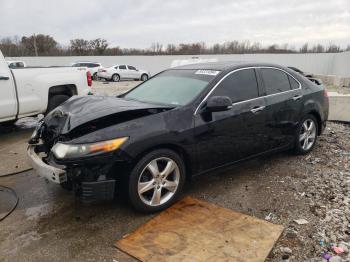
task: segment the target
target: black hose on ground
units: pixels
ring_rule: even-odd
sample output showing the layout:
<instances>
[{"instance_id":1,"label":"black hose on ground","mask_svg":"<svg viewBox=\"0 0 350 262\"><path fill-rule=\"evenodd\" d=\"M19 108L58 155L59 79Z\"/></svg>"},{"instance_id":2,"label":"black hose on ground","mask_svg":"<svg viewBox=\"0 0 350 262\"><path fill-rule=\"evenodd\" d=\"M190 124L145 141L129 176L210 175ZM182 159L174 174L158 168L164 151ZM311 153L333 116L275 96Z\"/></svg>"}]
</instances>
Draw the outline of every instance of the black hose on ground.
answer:
<instances>
[{"instance_id":1,"label":"black hose on ground","mask_svg":"<svg viewBox=\"0 0 350 262\"><path fill-rule=\"evenodd\" d=\"M9 212L7 212L4 216L0 218L0 222L2 221L12 213L16 208L19 202L19 198L15 190L9 187L4 186L0 185L0 192L4 192L13 193L11 194L15 197L16 201L14 205ZM32 168L31 168L17 172L11 173L5 175L1 175L0 177L5 177L15 175L32 170Z\"/></svg>"},{"instance_id":2,"label":"black hose on ground","mask_svg":"<svg viewBox=\"0 0 350 262\"><path fill-rule=\"evenodd\" d=\"M16 201L12 208L11 208L9 212L7 212L4 216L0 218L0 222L2 221L12 213L16 208L19 202L19 198L16 193L12 188L0 185L0 191L4 192L13 193L11 194L15 197Z\"/></svg>"}]
</instances>

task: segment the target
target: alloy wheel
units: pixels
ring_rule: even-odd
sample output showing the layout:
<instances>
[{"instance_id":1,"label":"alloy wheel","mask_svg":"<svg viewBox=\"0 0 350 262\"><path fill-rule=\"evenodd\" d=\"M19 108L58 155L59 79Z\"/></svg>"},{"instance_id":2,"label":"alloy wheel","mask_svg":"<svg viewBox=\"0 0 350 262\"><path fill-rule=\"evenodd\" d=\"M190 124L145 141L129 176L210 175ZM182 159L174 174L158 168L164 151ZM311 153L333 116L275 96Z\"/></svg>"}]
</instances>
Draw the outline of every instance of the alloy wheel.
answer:
<instances>
[{"instance_id":1,"label":"alloy wheel","mask_svg":"<svg viewBox=\"0 0 350 262\"><path fill-rule=\"evenodd\" d=\"M147 164L141 173L139 177L138 184L138 192L139 196L143 203L150 206L158 206L163 204L169 201L174 195L179 185L180 179L180 170L178 166L175 161L169 158L165 157L161 157L153 160Z\"/></svg>"},{"instance_id":2,"label":"alloy wheel","mask_svg":"<svg viewBox=\"0 0 350 262\"><path fill-rule=\"evenodd\" d=\"M301 148L305 151L309 150L314 144L316 139L316 125L313 119L306 119L303 123L301 129L299 137L299 142L301 146Z\"/></svg>"},{"instance_id":3,"label":"alloy wheel","mask_svg":"<svg viewBox=\"0 0 350 262\"><path fill-rule=\"evenodd\" d=\"M118 75L113 75L113 80L114 82L118 82L120 79Z\"/></svg>"}]
</instances>

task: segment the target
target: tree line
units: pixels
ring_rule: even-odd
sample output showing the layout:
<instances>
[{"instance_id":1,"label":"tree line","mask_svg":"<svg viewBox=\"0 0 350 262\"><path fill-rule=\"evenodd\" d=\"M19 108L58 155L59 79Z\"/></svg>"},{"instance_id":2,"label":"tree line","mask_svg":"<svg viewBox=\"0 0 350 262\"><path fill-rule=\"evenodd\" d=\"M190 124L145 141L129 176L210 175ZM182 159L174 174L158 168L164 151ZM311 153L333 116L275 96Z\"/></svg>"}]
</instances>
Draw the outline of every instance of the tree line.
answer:
<instances>
[{"instance_id":1,"label":"tree line","mask_svg":"<svg viewBox=\"0 0 350 262\"><path fill-rule=\"evenodd\" d=\"M0 39L0 48L4 55L9 57L24 56L89 56L102 55L106 56L125 55L189 55L212 54L233 54L256 53L334 53L346 51L350 51L350 43L346 48L342 48L338 45L330 43L329 45L316 44L312 45L306 43L297 49L287 44L278 45L274 44L268 46L264 46L260 43L247 41L229 41L224 43L207 46L204 42L194 43L182 43L177 45L171 44L164 45L158 42L152 43L150 47L142 49L132 48L111 47L106 39L99 38L90 40L82 39L72 39L67 47L60 44L50 35L39 34L30 36L14 37L5 37Z\"/></svg>"}]
</instances>

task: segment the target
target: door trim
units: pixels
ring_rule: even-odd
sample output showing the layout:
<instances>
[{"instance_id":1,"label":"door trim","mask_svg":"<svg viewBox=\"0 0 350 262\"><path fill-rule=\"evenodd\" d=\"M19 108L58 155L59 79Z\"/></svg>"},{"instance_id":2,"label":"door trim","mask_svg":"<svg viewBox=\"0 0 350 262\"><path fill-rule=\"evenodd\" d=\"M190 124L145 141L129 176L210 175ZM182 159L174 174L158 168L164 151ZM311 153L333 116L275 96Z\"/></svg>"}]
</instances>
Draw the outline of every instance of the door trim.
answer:
<instances>
[{"instance_id":1,"label":"door trim","mask_svg":"<svg viewBox=\"0 0 350 262\"><path fill-rule=\"evenodd\" d=\"M255 69L268 68L278 70L283 72L290 76L299 84L299 88L286 91L278 93L268 95L260 96L256 98L246 100L233 103L233 105L236 104L248 102L264 97L268 97L282 94L291 92L292 91L301 90L302 86L300 82L292 75L286 71L282 69L276 67L270 66L254 66L250 67L246 67L237 69L227 73L224 77L222 77L208 93L203 99L197 107L194 113L195 116L198 113L199 109L202 105L208 98L211 94L225 78L234 73L243 70L251 69Z\"/></svg>"}]
</instances>

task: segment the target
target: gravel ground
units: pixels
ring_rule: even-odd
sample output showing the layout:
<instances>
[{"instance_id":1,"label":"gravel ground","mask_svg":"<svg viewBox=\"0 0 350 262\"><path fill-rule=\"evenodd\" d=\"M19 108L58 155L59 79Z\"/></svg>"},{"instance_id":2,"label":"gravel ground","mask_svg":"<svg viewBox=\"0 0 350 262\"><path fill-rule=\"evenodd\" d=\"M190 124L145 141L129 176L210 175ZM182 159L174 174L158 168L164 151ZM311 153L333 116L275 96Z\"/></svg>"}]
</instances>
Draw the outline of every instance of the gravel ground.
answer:
<instances>
[{"instance_id":1,"label":"gravel ground","mask_svg":"<svg viewBox=\"0 0 350 262\"><path fill-rule=\"evenodd\" d=\"M310 154L305 156L296 156L289 152L280 153L245 162L240 165L218 171L192 179L186 183L183 194L209 201L218 205L285 226L285 231L266 260L271 262L284 261L327 261L323 256L333 256L329 261L350 261L349 247L350 235L350 125L329 122L324 134L319 138L316 146ZM112 246L114 241L131 232L154 216L142 214L133 211L125 200L119 198L113 203L81 208L81 221L74 221L74 197L56 185L48 184L32 171L11 177L0 177L0 184L13 187L20 197L20 204L16 211L9 217L0 223L0 261L110 261L114 258L120 261L136 261ZM127 82L103 84L94 82L93 90L97 94L115 95L134 86L138 82ZM6 198L0 196L0 212L4 212L1 208L7 205ZM341 253L336 256L336 251Z\"/></svg>"},{"instance_id":2,"label":"gravel ground","mask_svg":"<svg viewBox=\"0 0 350 262\"><path fill-rule=\"evenodd\" d=\"M119 82L101 81L93 81L92 90L92 92L96 95L102 95L100 96L108 95L108 96L121 94L141 83L141 81L123 81Z\"/></svg>"}]
</instances>

